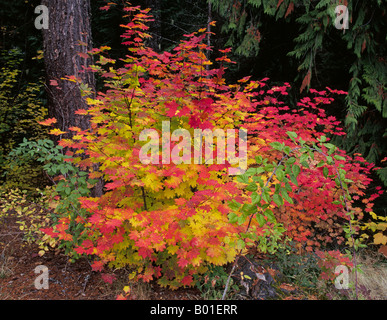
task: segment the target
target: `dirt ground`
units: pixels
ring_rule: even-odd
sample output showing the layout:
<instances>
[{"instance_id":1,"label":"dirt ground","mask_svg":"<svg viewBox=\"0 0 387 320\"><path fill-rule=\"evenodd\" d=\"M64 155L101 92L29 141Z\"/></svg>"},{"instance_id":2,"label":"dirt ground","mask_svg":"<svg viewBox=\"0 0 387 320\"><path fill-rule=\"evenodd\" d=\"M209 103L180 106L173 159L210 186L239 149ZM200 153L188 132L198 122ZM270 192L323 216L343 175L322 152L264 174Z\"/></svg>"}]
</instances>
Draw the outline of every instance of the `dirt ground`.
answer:
<instances>
[{"instance_id":1,"label":"dirt ground","mask_svg":"<svg viewBox=\"0 0 387 320\"><path fill-rule=\"evenodd\" d=\"M23 235L18 226L12 218L7 218L0 225L0 300L115 300L118 294L123 294L122 288L126 285L125 281L127 277L123 274L117 276L117 280L110 285L103 281L100 273L92 271L89 261L82 259L74 263L70 263L65 255L61 253L48 252L42 258L38 254L38 246L28 245L23 241ZM192 289L182 289L174 291L161 288L153 284L139 285L132 291L131 299L168 300L189 300L200 299L200 291ZM48 289L36 289L35 280L43 273L35 273L35 268L40 265L47 266L49 275Z\"/></svg>"},{"instance_id":2,"label":"dirt ground","mask_svg":"<svg viewBox=\"0 0 387 320\"><path fill-rule=\"evenodd\" d=\"M123 288L128 285L128 274L123 271L115 272L116 280L111 284L106 283L101 277L101 273L92 271L90 263L87 259L81 259L73 263L69 262L67 256L59 252L48 252L41 257L38 253L40 249L35 245L26 244L15 218L11 215L0 220L0 300L116 300L118 295L123 293ZM204 300L202 293L197 288L182 288L174 291L166 288L160 288L156 283L144 284L140 283L136 284L130 284L131 292L129 299L134 300ZM386 264L367 256L372 261L362 260L363 273L359 275L359 283L371 293L374 299L387 299L387 271ZM270 284L265 287L266 282L259 282L255 280L243 285L249 287L253 299L265 300L272 294ZM314 300L318 297L298 293L291 284L283 283L279 287L286 295L281 299ZM35 286L35 282L40 273L35 273L36 266L46 266L48 270L48 289L39 289ZM249 274L250 268L240 269L237 273ZM366 300L369 295L365 296Z\"/></svg>"}]
</instances>

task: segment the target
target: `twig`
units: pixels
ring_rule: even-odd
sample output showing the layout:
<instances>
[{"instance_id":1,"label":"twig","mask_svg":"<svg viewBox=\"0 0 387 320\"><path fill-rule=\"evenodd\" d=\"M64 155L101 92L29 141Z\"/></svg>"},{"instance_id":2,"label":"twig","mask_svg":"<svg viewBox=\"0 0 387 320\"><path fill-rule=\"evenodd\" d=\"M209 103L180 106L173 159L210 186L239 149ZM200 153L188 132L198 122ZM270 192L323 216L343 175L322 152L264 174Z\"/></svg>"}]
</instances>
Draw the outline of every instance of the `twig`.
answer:
<instances>
[{"instance_id":1,"label":"twig","mask_svg":"<svg viewBox=\"0 0 387 320\"><path fill-rule=\"evenodd\" d=\"M235 260L231 271L228 277L225 287L222 297L222 300L226 300L225 299L228 289L232 274L233 274L235 269L240 256L240 253L239 253Z\"/></svg>"}]
</instances>

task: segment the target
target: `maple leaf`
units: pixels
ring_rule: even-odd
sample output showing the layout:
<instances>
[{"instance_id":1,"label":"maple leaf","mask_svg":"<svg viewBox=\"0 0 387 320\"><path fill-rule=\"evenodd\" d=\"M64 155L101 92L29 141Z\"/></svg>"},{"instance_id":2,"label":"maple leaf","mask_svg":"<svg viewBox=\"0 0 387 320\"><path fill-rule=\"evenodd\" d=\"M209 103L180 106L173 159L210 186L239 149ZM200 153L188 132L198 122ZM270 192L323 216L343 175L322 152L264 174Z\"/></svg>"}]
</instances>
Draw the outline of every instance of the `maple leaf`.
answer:
<instances>
[{"instance_id":1,"label":"maple leaf","mask_svg":"<svg viewBox=\"0 0 387 320\"><path fill-rule=\"evenodd\" d=\"M84 208L86 208L91 211L94 211L98 209L99 205L95 199L88 198L82 197L78 199L80 200L79 201Z\"/></svg>"},{"instance_id":2,"label":"maple leaf","mask_svg":"<svg viewBox=\"0 0 387 320\"><path fill-rule=\"evenodd\" d=\"M50 85L53 86L57 87L59 85L57 81L55 80L50 80Z\"/></svg>"},{"instance_id":3,"label":"maple leaf","mask_svg":"<svg viewBox=\"0 0 387 320\"><path fill-rule=\"evenodd\" d=\"M206 250L208 256L211 257L218 257L221 253L221 252L220 248L216 247L211 247Z\"/></svg>"},{"instance_id":4,"label":"maple leaf","mask_svg":"<svg viewBox=\"0 0 387 320\"><path fill-rule=\"evenodd\" d=\"M48 119L47 119L43 121L38 121L39 124L46 126L50 126L55 123L57 123L57 119L55 118L50 118Z\"/></svg>"},{"instance_id":5,"label":"maple leaf","mask_svg":"<svg viewBox=\"0 0 387 320\"><path fill-rule=\"evenodd\" d=\"M122 187L123 185L124 187L124 182L121 180L115 180L114 182L108 183L105 185L106 190L111 190Z\"/></svg>"},{"instance_id":6,"label":"maple leaf","mask_svg":"<svg viewBox=\"0 0 387 320\"><path fill-rule=\"evenodd\" d=\"M185 286L187 286L191 285L191 284L193 281L193 277L189 275L185 276L181 281L181 284Z\"/></svg>"},{"instance_id":7,"label":"maple leaf","mask_svg":"<svg viewBox=\"0 0 387 320\"><path fill-rule=\"evenodd\" d=\"M386 245L387 243L387 236L386 236L382 234L384 233L380 232L374 235L374 244L379 244Z\"/></svg>"},{"instance_id":8,"label":"maple leaf","mask_svg":"<svg viewBox=\"0 0 387 320\"><path fill-rule=\"evenodd\" d=\"M165 104L165 108L166 107L168 111L167 111L166 115L170 117L174 117L176 115L177 111L177 108L180 106L174 101L170 102L169 102Z\"/></svg>"},{"instance_id":9,"label":"maple leaf","mask_svg":"<svg viewBox=\"0 0 387 320\"><path fill-rule=\"evenodd\" d=\"M121 220L115 219L111 219L106 222L106 226L112 229L117 228L115 227L121 226L122 222Z\"/></svg>"},{"instance_id":10,"label":"maple leaf","mask_svg":"<svg viewBox=\"0 0 387 320\"><path fill-rule=\"evenodd\" d=\"M187 259L183 258L179 258L178 261L178 266L182 268L185 268L189 263L189 261Z\"/></svg>"},{"instance_id":11,"label":"maple leaf","mask_svg":"<svg viewBox=\"0 0 387 320\"><path fill-rule=\"evenodd\" d=\"M79 109L74 112L74 113L78 115L86 115L88 114L88 110L84 109Z\"/></svg>"},{"instance_id":12,"label":"maple leaf","mask_svg":"<svg viewBox=\"0 0 387 320\"><path fill-rule=\"evenodd\" d=\"M104 267L104 263L103 262L99 260L100 261L94 261L91 266L92 266L92 270L95 271L102 271Z\"/></svg>"},{"instance_id":13,"label":"maple leaf","mask_svg":"<svg viewBox=\"0 0 387 320\"><path fill-rule=\"evenodd\" d=\"M102 273L101 276L102 280L107 283L112 284L116 279L117 278L116 275L112 274L110 274Z\"/></svg>"},{"instance_id":14,"label":"maple leaf","mask_svg":"<svg viewBox=\"0 0 387 320\"><path fill-rule=\"evenodd\" d=\"M90 57L87 53L83 52L78 52L78 56L79 56L86 59L90 58Z\"/></svg>"},{"instance_id":15,"label":"maple leaf","mask_svg":"<svg viewBox=\"0 0 387 320\"><path fill-rule=\"evenodd\" d=\"M68 133L66 132L65 132L59 129L55 128L55 129L50 130L49 134L58 136L64 134Z\"/></svg>"}]
</instances>

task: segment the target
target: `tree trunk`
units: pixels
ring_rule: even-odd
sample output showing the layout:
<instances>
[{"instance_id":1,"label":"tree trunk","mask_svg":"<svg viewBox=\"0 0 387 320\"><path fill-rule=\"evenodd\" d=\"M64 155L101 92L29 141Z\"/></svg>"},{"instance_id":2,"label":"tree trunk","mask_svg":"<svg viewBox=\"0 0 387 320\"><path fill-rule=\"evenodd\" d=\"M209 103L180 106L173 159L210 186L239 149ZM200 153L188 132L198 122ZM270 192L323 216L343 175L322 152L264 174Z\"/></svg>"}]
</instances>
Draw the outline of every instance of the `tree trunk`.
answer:
<instances>
[{"instance_id":1,"label":"tree trunk","mask_svg":"<svg viewBox=\"0 0 387 320\"><path fill-rule=\"evenodd\" d=\"M46 79L48 102L48 108L49 116L57 119L58 126L61 130L66 131L72 126L76 126L85 129L89 127L88 119L82 116L78 116L73 113L78 109L83 109L87 108L84 98L81 95L79 83L62 79L67 76L74 76L88 86L91 90L91 92L95 92L95 80L92 72L85 72L84 68L89 66L92 62L91 58L85 59L87 51L92 49L92 42L90 20L90 4L89 0L42 0L42 4L48 7L49 13L49 26L47 30L43 29L44 58L46 71Z\"/></svg>"},{"instance_id":2,"label":"tree trunk","mask_svg":"<svg viewBox=\"0 0 387 320\"><path fill-rule=\"evenodd\" d=\"M88 108L85 99L80 90L80 82L87 86L88 96L93 97L95 94L95 78L93 73L85 70L93 63L91 57L86 58L87 52L92 49L92 43L90 7L90 0L42 0L42 5L48 6L49 14L49 26L47 30L43 29L43 35L44 57L46 73L46 85L48 101L48 111L49 117L53 117L57 119L58 128L69 133L64 136L68 139L73 133L67 129L73 126L78 127L84 130L89 128L89 120L87 117L75 114L75 110ZM100 180L92 191L92 195L96 197L102 195L103 185ZM68 76L75 76L76 81L74 82L62 79Z\"/></svg>"},{"instance_id":3,"label":"tree trunk","mask_svg":"<svg viewBox=\"0 0 387 320\"><path fill-rule=\"evenodd\" d=\"M147 40L148 44L148 46L154 50L156 52L160 52L161 50L161 4L160 0L145 0L144 9L147 8L151 8L151 11L149 12L153 17L154 21L152 21L149 25L149 33L152 37L151 39Z\"/></svg>"}]
</instances>

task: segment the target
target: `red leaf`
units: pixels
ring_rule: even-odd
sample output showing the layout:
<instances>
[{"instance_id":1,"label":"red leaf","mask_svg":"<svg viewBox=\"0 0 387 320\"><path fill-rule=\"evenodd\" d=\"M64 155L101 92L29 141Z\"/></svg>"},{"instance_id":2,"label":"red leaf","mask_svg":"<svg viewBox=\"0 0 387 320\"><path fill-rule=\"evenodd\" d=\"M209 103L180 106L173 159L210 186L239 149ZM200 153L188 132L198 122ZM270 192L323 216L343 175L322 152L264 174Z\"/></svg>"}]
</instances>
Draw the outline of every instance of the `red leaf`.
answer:
<instances>
[{"instance_id":1,"label":"red leaf","mask_svg":"<svg viewBox=\"0 0 387 320\"><path fill-rule=\"evenodd\" d=\"M192 276L188 276L190 275L186 276L181 280L181 282L184 286L185 285L189 286L192 282L193 280Z\"/></svg>"},{"instance_id":2,"label":"red leaf","mask_svg":"<svg viewBox=\"0 0 387 320\"><path fill-rule=\"evenodd\" d=\"M124 185L123 181L119 180L116 180L116 181L109 183L108 182L105 186L107 191L108 190L112 190L120 187Z\"/></svg>"},{"instance_id":3,"label":"red leaf","mask_svg":"<svg viewBox=\"0 0 387 320\"><path fill-rule=\"evenodd\" d=\"M50 80L50 85L53 86L58 86L58 82L55 80Z\"/></svg>"},{"instance_id":4,"label":"red leaf","mask_svg":"<svg viewBox=\"0 0 387 320\"><path fill-rule=\"evenodd\" d=\"M104 263L101 261L96 261L91 265L94 272L95 271L102 271L104 266Z\"/></svg>"},{"instance_id":5,"label":"red leaf","mask_svg":"<svg viewBox=\"0 0 387 320\"><path fill-rule=\"evenodd\" d=\"M113 274L108 274L102 273L101 276L104 282L111 284L112 284L115 279L116 281L116 276Z\"/></svg>"}]
</instances>

